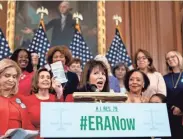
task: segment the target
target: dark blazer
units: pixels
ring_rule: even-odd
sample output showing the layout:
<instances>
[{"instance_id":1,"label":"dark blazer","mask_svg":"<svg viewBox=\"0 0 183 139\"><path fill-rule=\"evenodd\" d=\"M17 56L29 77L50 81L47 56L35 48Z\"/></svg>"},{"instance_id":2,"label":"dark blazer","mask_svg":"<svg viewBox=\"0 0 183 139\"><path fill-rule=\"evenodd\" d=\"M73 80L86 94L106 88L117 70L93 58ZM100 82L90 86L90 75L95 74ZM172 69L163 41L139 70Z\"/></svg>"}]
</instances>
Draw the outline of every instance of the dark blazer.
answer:
<instances>
[{"instance_id":1,"label":"dark blazer","mask_svg":"<svg viewBox=\"0 0 183 139\"><path fill-rule=\"evenodd\" d=\"M61 17L62 19L61 15L59 18L51 20L48 24L45 25L46 30L48 30L52 28L53 29L52 33L51 44L52 46L59 45L64 45L69 46L71 41L72 41L72 39L74 32L75 20L72 19L72 14L69 13L66 18L65 25L63 31L61 28L62 24L61 26Z\"/></svg>"},{"instance_id":2,"label":"dark blazer","mask_svg":"<svg viewBox=\"0 0 183 139\"><path fill-rule=\"evenodd\" d=\"M64 87L63 97L64 95L64 101L65 99L68 94L73 94L71 93L77 92L77 88L79 84L79 80L77 75L75 75L77 74L69 71L67 73L66 71L66 76L68 80L67 83L62 84L63 89Z\"/></svg>"}]
</instances>

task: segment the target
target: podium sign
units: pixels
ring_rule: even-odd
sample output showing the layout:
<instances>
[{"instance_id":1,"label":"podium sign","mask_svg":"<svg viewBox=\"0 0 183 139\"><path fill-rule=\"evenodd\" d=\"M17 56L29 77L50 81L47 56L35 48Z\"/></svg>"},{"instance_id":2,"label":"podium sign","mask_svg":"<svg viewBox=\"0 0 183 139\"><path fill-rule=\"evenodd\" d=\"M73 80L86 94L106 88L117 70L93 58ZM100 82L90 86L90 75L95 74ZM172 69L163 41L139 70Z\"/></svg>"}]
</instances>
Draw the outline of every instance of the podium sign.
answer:
<instances>
[{"instance_id":1,"label":"podium sign","mask_svg":"<svg viewBox=\"0 0 183 139\"><path fill-rule=\"evenodd\" d=\"M137 103L139 104L131 103L62 103L52 102L54 103L46 102L41 102L41 137L143 137L160 136L158 137L165 136L171 136L168 117L167 111L166 104L151 104Z\"/></svg>"}]
</instances>

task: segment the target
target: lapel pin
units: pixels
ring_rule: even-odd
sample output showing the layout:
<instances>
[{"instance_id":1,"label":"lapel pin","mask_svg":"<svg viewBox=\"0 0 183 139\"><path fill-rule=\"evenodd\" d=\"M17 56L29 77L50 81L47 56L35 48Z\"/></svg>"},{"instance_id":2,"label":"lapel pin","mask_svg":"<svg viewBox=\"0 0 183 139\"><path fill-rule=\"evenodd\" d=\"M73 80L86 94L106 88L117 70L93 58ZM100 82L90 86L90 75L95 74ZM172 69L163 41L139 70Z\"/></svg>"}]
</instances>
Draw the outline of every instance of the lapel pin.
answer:
<instances>
[{"instance_id":1,"label":"lapel pin","mask_svg":"<svg viewBox=\"0 0 183 139\"><path fill-rule=\"evenodd\" d=\"M21 108L25 109L26 107L24 103L22 103L20 104Z\"/></svg>"},{"instance_id":2,"label":"lapel pin","mask_svg":"<svg viewBox=\"0 0 183 139\"><path fill-rule=\"evenodd\" d=\"M16 98L16 103L20 104L21 102L22 101L18 98Z\"/></svg>"},{"instance_id":3,"label":"lapel pin","mask_svg":"<svg viewBox=\"0 0 183 139\"><path fill-rule=\"evenodd\" d=\"M183 82L183 77L181 80L182 84Z\"/></svg>"}]
</instances>

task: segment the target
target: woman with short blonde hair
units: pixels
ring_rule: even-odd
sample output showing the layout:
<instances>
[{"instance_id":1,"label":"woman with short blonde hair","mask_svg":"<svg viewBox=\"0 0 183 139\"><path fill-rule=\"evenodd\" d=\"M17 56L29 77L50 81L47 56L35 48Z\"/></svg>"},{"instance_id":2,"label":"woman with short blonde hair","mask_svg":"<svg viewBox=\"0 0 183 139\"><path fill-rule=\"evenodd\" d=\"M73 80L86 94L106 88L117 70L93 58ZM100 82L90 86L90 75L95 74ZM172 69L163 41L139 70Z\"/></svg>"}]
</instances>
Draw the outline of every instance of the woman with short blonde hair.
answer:
<instances>
[{"instance_id":1,"label":"woman with short blonde hair","mask_svg":"<svg viewBox=\"0 0 183 139\"><path fill-rule=\"evenodd\" d=\"M0 76L2 76L6 70L6 69L10 68L14 68L15 69L17 73L16 78L17 79L15 83L16 83L12 89L9 93L9 95L15 95L17 93L18 89L18 84L19 82L18 81L20 77L21 73L21 69L19 67L16 63L16 62L13 61L8 59L4 59L0 61ZM4 94L3 93L2 87L0 84L0 95Z\"/></svg>"},{"instance_id":2,"label":"woman with short blonde hair","mask_svg":"<svg viewBox=\"0 0 183 139\"><path fill-rule=\"evenodd\" d=\"M182 115L183 109L183 59L181 55L178 51L173 50L166 53L165 57L167 68L168 73L164 76L165 81L167 90L167 102L169 113L170 125L172 134L172 138L178 139L182 139L183 137Z\"/></svg>"},{"instance_id":3,"label":"woman with short blonde hair","mask_svg":"<svg viewBox=\"0 0 183 139\"><path fill-rule=\"evenodd\" d=\"M168 64L168 60L171 58L174 58L176 56L178 59L178 66L180 70L183 70L183 58L181 54L177 51L173 50L174 51L168 51L170 52L166 53L165 57L166 61L167 69L168 72L173 71L173 68ZM171 52L173 54L172 57L166 57L168 53L170 53Z\"/></svg>"},{"instance_id":4,"label":"woman with short blonde hair","mask_svg":"<svg viewBox=\"0 0 183 139\"><path fill-rule=\"evenodd\" d=\"M0 115L0 121L1 125L0 127L1 135L5 134L5 132L9 129L16 128L31 129L35 129L31 123L30 122L27 112L26 106L22 101L22 99L20 95L17 95L18 87L18 83L21 72L21 71L17 64L13 61L9 59L4 59L0 61L0 110L1 114Z\"/></svg>"}]
</instances>

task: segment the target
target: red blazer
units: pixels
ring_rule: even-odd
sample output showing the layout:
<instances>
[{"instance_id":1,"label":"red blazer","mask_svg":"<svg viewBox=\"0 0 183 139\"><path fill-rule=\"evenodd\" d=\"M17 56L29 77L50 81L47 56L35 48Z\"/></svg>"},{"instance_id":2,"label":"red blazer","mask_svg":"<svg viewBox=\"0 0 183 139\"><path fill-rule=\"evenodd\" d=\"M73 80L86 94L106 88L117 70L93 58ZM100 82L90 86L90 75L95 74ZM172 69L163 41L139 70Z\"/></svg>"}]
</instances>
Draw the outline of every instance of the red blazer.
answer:
<instances>
[{"instance_id":1,"label":"red blazer","mask_svg":"<svg viewBox=\"0 0 183 139\"><path fill-rule=\"evenodd\" d=\"M8 130L10 115L11 113L9 111L9 103L11 103L13 105L19 110L21 118L21 123L22 123L20 128L28 129L31 130L35 130L35 128L31 123L29 119L26 106L22 103L22 99L18 96L16 95L10 98L7 98L0 96L0 134L3 135L4 135L7 130ZM20 100L19 103L21 100L21 104L16 102L18 101L16 100ZM26 107L22 107L22 105L24 106ZM13 127L13 125L10 126Z\"/></svg>"},{"instance_id":2,"label":"red blazer","mask_svg":"<svg viewBox=\"0 0 183 139\"><path fill-rule=\"evenodd\" d=\"M18 94L26 96L29 96L31 91L31 86L32 78L34 74L34 72L32 72L30 73L25 71L22 73L22 77L21 75L19 82Z\"/></svg>"},{"instance_id":3,"label":"red blazer","mask_svg":"<svg viewBox=\"0 0 183 139\"><path fill-rule=\"evenodd\" d=\"M74 99L72 94L68 94L66 97L65 102L74 102Z\"/></svg>"},{"instance_id":4,"label":"red blazer","mask_svg":"<svg viewBox=\"0 0 183 139\"><path fill-rule=\"evenodd\" d=\"M63 102L63 98L62 96L60 100L57 100L55 96L55 95L50 94L50 98L46 100L41 100L37 98L35 94L33 94L31 95L26 97L26 99L24 99L25 104L26 104L28 109L28 113L31 123L35 126L36 130L40 130L40 106L41 102Z\"/></svg>"}]
</instances>

